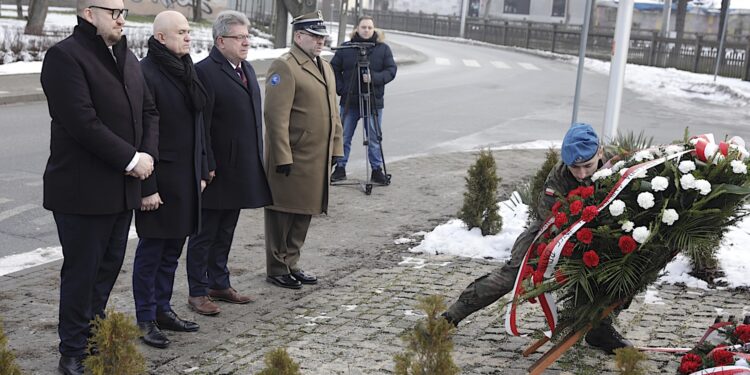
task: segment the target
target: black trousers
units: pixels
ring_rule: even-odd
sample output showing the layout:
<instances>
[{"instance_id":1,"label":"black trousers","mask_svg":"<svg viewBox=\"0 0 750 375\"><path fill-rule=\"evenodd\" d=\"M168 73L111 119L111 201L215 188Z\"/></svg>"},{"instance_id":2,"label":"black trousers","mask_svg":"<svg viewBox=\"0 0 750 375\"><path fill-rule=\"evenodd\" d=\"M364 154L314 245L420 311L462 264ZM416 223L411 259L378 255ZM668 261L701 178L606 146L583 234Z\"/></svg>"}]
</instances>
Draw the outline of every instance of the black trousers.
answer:
<instances>
[{"instance_id":1,"label":"black trousers","mask_svg":"<svg viewBox=\"0 0 750 375\"><path fill-rule=\"evenodd\" d=\"M155 321L157 312L171 311L171 300L173 289L175 273L185 240L185 238L171 239L163 239L141 238L138 244L134 261L132 282L136 311L137 322Z\"/></svg>"},{"instance_id":2,"label":"black trousers","mask_svg":"<svg viewBox=\"0 0 750 375\"><path fill-rule=\"evenodd\" d=\"M187 259L187 272L190 296L195 297L208 295L208 288L218 290L230 288L229 271L227 267L228 257L239 216L241 210L221 210L203 209L201 215L201 231L190 237L188 244Z\"/></svg>"},{"instance_id":3,"label":"black trousers","mask_svg":"<svg viewBox=\"0 0 750 375\"><path fill-rule=\"evenodd\" d=\"M64 258L61 273L59 320L58 332L60 337L59 352L65 356L82 356L85 352L88 338L90 334L90 322L96 316L102 317L111 291L121 268L126 250L129 229L132 217L132 211L126 211L118 214L108 215L80 215L53 213L56 224Z\"/></svg>"}]
</instances>

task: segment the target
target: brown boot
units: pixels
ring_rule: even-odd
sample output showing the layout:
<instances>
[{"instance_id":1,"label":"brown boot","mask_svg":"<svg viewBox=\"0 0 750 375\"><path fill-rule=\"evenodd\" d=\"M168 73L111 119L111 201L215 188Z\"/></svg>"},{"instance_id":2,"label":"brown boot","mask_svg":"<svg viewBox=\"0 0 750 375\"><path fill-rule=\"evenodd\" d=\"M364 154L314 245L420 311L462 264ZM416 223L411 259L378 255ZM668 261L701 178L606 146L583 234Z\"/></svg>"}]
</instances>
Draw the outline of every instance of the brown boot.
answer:
<instances>
[{"instance_id":1,"label":"brown boot","mask_svg":"<svg viewBox=\"0 0 750 375\"><path fill-rule=\"evenodd\" d=\"M254 297L239 294L234 288L226 288L228 289L219 290L209 289L208 294L212 299L231 303L238 304L244 304L255 301Z\"/></svg>"},{"instance_id":2,"label":"brown boot","mask_svg":"<svg viewBox=\"0 0 750 375\"><path fill-rule=\"evenodd\" d=\"M194 297L190 296L188 299L188 303L191 308L196 312L202 315L212 316L220 313L221 311L219 307L213 302L209 296L200 296Z\"/></svg>"}]
</instances>

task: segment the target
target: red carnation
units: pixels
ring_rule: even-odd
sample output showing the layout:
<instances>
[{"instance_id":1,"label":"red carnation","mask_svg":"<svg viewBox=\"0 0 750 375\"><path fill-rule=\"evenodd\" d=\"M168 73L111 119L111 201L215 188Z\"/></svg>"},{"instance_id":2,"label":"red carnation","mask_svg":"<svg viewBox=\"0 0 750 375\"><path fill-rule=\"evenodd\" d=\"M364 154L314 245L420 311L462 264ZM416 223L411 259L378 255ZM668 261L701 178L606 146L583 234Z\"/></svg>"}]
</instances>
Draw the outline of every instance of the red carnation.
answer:
<instances>
[{"instance_id":1,"label":"red carnation","mask_svg":"<svg viewBox=\"0 0 750 375\"><path fill-rule=\"evenodd\" d=\"M542 243L540 243L537 245L536 252L538 256L541 256L544 251L546 247L546 244Z\"/></svg>"},{"instance_id":2,"label":"red carnation","mask_svg":"<svg viewBox=\"0 0 750 375\"><path fill-rule=\"evenodd\" d=\"M734 355L730 352L724 349L719 349L713 351L711 355L714 362L716 366L724 366L734 364Z\"/></svg>"},{"instance_id":3,"label":"red carnation","mask_svg":"<svg viewBox=\"0 0 750 375\"><path fill-rule=\"evenodd\" d=\"M587 187L583 187L579 188L580 190L580 194L583 199L585 199L593 195L594 193L594 188L593 186L589 186Z\"/></svg>"},{"instance_id":4,"label":"red carnation","mask_svg":"<svg viewBox=\"0 0 750 375\"><path fill-rule=\"evenodd\" d=\"M678 371L682 374L690 374L695 372L701 369L701 363L697 362L684 362L679 366Z\"/></svg>"},{"instance_id":5,"label":"red carnation","mask_svg":"<svg viewBox=\"0 0 750 375\"><path fill-rule=\"evenodd\" d=\"M556 215L558 212L559 208L560 208L562 203L560 201L556 201L552 207L551 209L552 213Z\"/></svg>"},{"instance_id":6,"label":"red carnation","mask_svg":"<svg viewBox=\"0 0 750 375\"><path fill-rule=\"evenodd\" d=\"M575 244L574 246L574 244L570 242L566 242L562 249L561 254L563 256L568 257L572 256Z\"/></svg>"},{"instance_id":7,"label":"red carnation","mask_svg":"<svg viewBox=\"0 0 750 375\"><path fill-rule=\"evenodd\" d=\"M576 234L576 238L581 242L585 244L591 244L591 243L593 239L593 234L591 230L587 228L581 228Z\"/></svg>"},{"instance_id":8,"label":"red carnation","mask_svg":"<svg viewBox=\"0 0 750 375\"><path fill-rule=\"evenodd\" d=\"M586 266L587 267L591 268L596 267L599 263L599 257L595 250L589 250L583 254L583 261Z\"/></svg>"},{"instance_id":9,"label":"red carnation","mask_svg":"<svg viewBox=\"0 0 750 375\"><path fill-rule=\"evenodd\" d=\"M558 284L563 284L567 282L567 278L565 274L559 269L557 269L554 274L554 277Z\"/></svg>"},{"instance_id":10,"label":"red carnation","mask_svg":"<svg viewBox=\"0 0 750 375\"><path fill-rule=\"evenodd\" d=\"M620 237L618 241L618 245L623 254L628 254L632 252L637 248L637 244L633 238L628 235L624 235Z\"/></svg>"},{"instance_id":11,"label":"red carnation","mask_svg":"<svg viewBox=\"0 0 750 375\"><path fill-rule=\"evenodd\" d=\"M573 215L578 215L581 211L583 207L583 202L580 200L574 200L570 205L570 213Z\"/></svg>"},{"instance_id":12,"label":"red carnation","mask_svg":"<svg viewBox=\"0 0 750 375\"><path fill-rule=\"evenodd\" d=\"M549 239L550 237L550 232L544 232L543 237L545 239Z\"/></svg>"},{"instance_id":13,"label":"red carnation","mask_svg":"<svg viewBox=\"0 0 750 375\"><path fill-rule=\"evenodd\" d=\"M743 324L737 326L734 333L738 338L738 339L744 343L750 343L750 324Z\"/></svg>"},{"instance_id":14,"label":"red carnation","mask_svg":"<svg viewBox=\"0 0 750 375\"><path fill-rule=\"evenodd\" d=\"M567 198L570 200L571 199L580 195L581 188L579 187L580 188L576 188L568 192Z\"/></svg>"},{"instance_id":15,"label":"red carnation","mask_svg":"<svg viewBox=\"0 0 750 375\"><path fill-rule=\"evenodd\" d=\"M681 363L688 362L698 362L696 363L702 364L702 360L701 356L693 353L687 353L686 355L682 357L681 362Z\"/></svg>"},{"instance_id":16,"label":"red carnation","mask_svg":"<svg viewBox=\"0 0 750 375\"><path fill-rule=\"evenodd\" d=\"M554 224L558 229L568 222L568 219L566 214L561 212L559 212L555 215L555 219Z\"/></svg>"},{"instance_id":17,"label":"red carnation","mask_svg":"<svg viewBox=\"0 0 750 375\"><path fill-rule=\"evenodd\" d=\"M525 265L522 270L522 275L521 279L525 279L533 274L534 270L533 267L529 266L530 265Z\"/></svg>"},{"instance_id":18,"label":"red carnation","mask_svg":"<svg viewBox=\"0 0 750 375\"><path fill-rule=\"evenodd\" d=\"M595 205L591 205L584 208L582 216L582 220L588 222L594 219L598 214L598 210L596 206Z\"/></svg>"}]
</instances>

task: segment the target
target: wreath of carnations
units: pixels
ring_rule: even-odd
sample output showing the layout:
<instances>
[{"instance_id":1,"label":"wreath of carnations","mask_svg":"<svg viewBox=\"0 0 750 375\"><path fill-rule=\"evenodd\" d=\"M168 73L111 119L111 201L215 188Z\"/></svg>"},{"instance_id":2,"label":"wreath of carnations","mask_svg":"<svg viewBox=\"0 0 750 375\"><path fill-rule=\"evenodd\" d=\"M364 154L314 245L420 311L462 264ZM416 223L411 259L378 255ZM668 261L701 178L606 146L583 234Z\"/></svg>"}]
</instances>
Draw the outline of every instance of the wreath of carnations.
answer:
<instances>
[{"instance_id":1,"label":"wreath of carnations","mask_svg":"<svg viewBox=\"0 0 750 375\"><path fill-rule=\"evenodd\" d=\"M695 375L702 374L745 374L750 373L748 366L748 359L750 359L750 324L735 325L730 323L716 330L707 340L703 340L697 347L689 351L681 358L678 373Z\"/></svg>"},{"instance_id":2,"label":"wreath of carnations","mask_svg":"<svg viewBox=\"0 0 750 375\"><path fill-rule=\"evenodd\" d=\"M637 152L594 173L591 185L577 187L564 196L559 195L552 209L552 216L544 224L525 258L515 284L512 303L506 311L505 324L509 333L519 335L515 319L516 305L525 301L540 302L552 334L558 335L569 330L577 330L599 319L607 308L627 301L655 281L668 263L680 252L717 248L726 230L747 214L744 205L750 193L749 158L743 141L736 137L716 145L711 135L702 135L677 144L655 147Z\"/></svg>"}]
</instances>

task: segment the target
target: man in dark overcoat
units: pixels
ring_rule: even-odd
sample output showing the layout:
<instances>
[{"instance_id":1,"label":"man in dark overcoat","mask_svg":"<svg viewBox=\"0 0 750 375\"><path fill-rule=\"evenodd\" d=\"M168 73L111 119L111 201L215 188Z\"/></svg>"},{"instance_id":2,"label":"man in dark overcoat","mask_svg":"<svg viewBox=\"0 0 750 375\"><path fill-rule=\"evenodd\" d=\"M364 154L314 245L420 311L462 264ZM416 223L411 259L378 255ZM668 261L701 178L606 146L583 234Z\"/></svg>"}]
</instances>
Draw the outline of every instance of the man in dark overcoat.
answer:
<instances>
[{"instance_id":1,"label":"man in dark overcoat","mask_svg":"<svg viewBox=\"0 0 750 375\"><path fill-rule=\"evenodd\" d=\"M210 183L203 193L202 210L202 228L196 235L191 236L188 247L188 279L190 290L189 304L198 313L209 315L219 313L219 308L210 299L240 304L251 302L253 298L239 293L231 286L227 262L240 209L264 207L272 202L262 163L263 147L260 91L254 69L246 60L249 47L249 21L244 14L234 11L224 11L219 14L213 24L214 46L207 58L196 64L196 70L208 93L208 99L204 114Z\"/></svg>"},{"instance_id":2,"label":"man in dark overcoat","mask_svg":"<svg viewBox=\"0 0 750 375\"><path fill-rule=\"evenodd\" d=\"M142 182L142 206L136 213L136 228L140 238L136 251L133 274L133 291L138 325L142 332L142 339L146 344L159 348L166 348L170 341L161 331L195 332L200 327L195 323L181 319L172 309L170 303L177 264L187 237L198 231L200 215L200 195L208 180L208 169L205 155L202 111L207 101L206 91L196 75L190 55L190 26L187 20L181 13L174 11L163 11L154 18L153 35L148 41L148 54L141 62L143 73L160 114L159 127L159 149L160 159L152 175Z\"/></svg>"},{"instance_id":3,"label":"man in dark overcoat","mask_svg":"<svg viewBox=\"0 0 750 375\"><path fill-rule=\"evenodd\" d=\"M293 44L289 51L273 62L269 68L266 81L266 105L264 113L266 124L266 171L273 196L273 205L264 209L266 251L267 281L277 286L294 289L301 288L302 284L317 284L317 277L302 270L298 263L312 216L327 212L331 161L344 155L341 137L342 129L336 105L335 80L330 64L320 57L327 32L320 11L296 17L293 22Z\"/></svg>"},{"instance_id":4,"label":"man in dark overcoat","mask_svg":"<svg viewBox=\"0 0 750 375\"><path fill-rule=\"evenodd\" d=\"M44 207L53 212L64 257L61 272L59 318L60 353L59 370L65 374L82 374L91 320L98 316L103 317L107 301L123 262L133 210L141 205L141 181L149 176L158 157L158 114L144 81L138 60L128 49L122 31L127 13L121 0L79 0L77 6L78 23L71 36L47 50L41 73L41 83L47 98L51 122L50 154L44 174Z\"/></svg>"}]
</instances>

